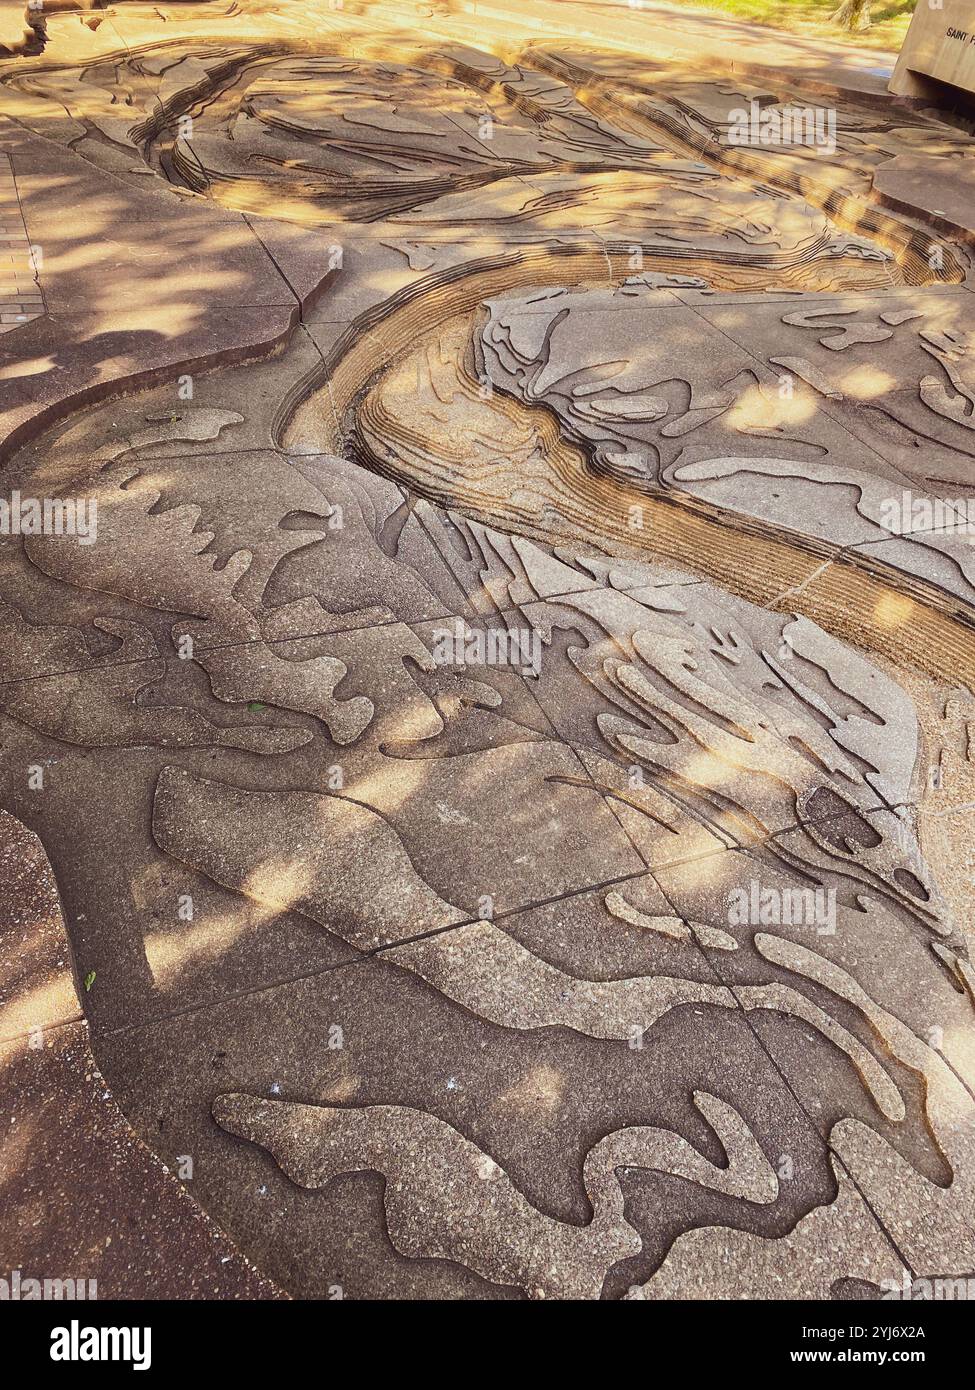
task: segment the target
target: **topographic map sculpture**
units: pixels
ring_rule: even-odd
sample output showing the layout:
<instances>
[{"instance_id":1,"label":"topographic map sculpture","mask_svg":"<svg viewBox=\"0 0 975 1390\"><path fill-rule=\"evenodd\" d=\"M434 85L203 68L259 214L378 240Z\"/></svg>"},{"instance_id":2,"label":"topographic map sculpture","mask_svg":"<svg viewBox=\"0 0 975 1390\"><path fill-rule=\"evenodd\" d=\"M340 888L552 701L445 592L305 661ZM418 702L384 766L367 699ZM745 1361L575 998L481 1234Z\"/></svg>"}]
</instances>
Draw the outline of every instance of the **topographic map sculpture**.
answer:
<instances>
[{"instance_id":1,"label":"topographic map sculpture","mask_svg":"<svg viewBox=\"0 0 975 1390\"><path fill-rule=\"evenodd\" d=\"M477 24L449 6L430 6L422 42L397 31L411 7L131 4L89 20L83 61L58 61L58 34L82 18L49 19L50 49L0 68L10 126L119 189L152 189L144 224L169 252L151 275L188 275L209 333L203 239L253 231L289 287L314 282L305 312L275 342L199 366L180 348L165 368L130 343L105 344L103 381L78 384L10 436L4 492L97 504L97 539L33 533L0 544L2 805L40 836L57 880L98 1066L131 1126L171 1168L192 1155L191 1193L265 1275L299 1297L814 1298L975 1269L975 979L969 961L974 562L953 521L971 492L975 407L969 251L964 240L874 196L875 171L906 150L967 153L967 137L923 114L837 98L837 150L735 148L722 139L734 109L802 102L801 88L688 72L615 47L477 38ZM3 338L6 363L40 360L27 324Z\"/></svg>"}]
</instances>

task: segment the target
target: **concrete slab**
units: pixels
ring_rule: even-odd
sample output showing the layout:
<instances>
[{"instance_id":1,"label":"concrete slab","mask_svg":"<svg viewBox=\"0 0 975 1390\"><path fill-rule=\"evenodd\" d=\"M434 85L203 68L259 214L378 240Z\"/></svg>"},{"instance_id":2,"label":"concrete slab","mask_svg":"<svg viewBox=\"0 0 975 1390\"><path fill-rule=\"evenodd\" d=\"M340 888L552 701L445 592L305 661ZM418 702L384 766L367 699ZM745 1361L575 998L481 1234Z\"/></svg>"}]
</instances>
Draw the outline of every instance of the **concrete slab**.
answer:
<instances>
[{"instance_id":1,"label":"concrete slab","mask_svg":"<svg viewBox=\"0 0 975 1390\"><path fill-rule=\"evenodd\" d=\"M969 952L975 580L967 534L973 405L965 133L885 94L884 56L759 31L726 16L589 1L341 9L323 0L240 0L237 6L46 13L44 50L5 59L0 98L0 1059L5 1079L0 1266L97 1278L102 1297L825 1299L973 1267L972 974ZM782 123L793 106L812 109L815 139Z\"/></svg>"}]
</instances>

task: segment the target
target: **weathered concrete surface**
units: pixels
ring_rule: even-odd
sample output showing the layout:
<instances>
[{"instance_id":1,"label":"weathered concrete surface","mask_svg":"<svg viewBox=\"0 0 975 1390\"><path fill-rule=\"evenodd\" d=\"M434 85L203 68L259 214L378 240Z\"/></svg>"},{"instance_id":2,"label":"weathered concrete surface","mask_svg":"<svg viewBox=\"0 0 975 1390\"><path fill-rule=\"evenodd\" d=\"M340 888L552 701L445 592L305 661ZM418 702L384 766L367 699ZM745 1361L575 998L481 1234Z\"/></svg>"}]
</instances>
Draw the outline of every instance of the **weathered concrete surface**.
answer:
<instances>
[{"instance_id":1,"label":"weathered concrete surface","mask_svg":"<svg viewBox=\"0 0 975 1390\"><path fill-rule=\"evenodd\" d=\"M4 1125L0 1153L0 1260L8 1282L16 1269L22 1281L64 1280L64 1297L157 1299L282 1297L280 1291L249 1264L191 1198L192 1182L181 1183L133 1134L95 1062L69 964L70 953L53 873L36 838L4 811L0 817L0 941L3 947L0 1059L4 1100Z\"/></svg>"},{"instance_id":2,"label":"weathered concrete surface","mask_svg":"<svg viewBox=\"0 0 975 1390\"><path fill-rule=\"evenodd\" d=\"M659 13L605 5L373 6L363 14L281 2L51 16L44 53L0 65L1 144L20 220L12 287L44 310L0 339L3 499L66 499L90 526L0 537L0 796L10 830L1 1022L9 1109L0 1264L98 1279L102 1296L815 1298L973 1266L971 875L964 874L975 648L967 503L972 450L971 265L965 202L929 199L934 172L972 162L962 132L884 98L876 54L824 67L822 50L680 11L648 57L639 50ZM728 139L753 102L761 113L830 101L836 147Z\"/></svg>"}]
</instances>

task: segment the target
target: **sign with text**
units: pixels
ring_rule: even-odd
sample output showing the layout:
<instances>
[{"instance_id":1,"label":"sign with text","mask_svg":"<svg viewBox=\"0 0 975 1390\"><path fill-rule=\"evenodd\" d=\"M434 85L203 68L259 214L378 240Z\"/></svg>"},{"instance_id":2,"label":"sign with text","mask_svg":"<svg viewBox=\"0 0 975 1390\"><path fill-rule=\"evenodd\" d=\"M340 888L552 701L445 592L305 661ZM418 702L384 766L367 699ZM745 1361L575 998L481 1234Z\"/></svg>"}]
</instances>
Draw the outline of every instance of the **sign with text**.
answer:
<instances>
[{"instance_id":1,"label":"sign with text","mask_svg":"<svg viewBox=\"0 0 975 1390\"><path fill-rule=\"evenodd\" d=\"M970 91L975 91L975 0L919 0L889 86L891 91L899 95L922 96L930 94L930 88L924 80L931 78Z\"/></svg>"}]
</instances>

